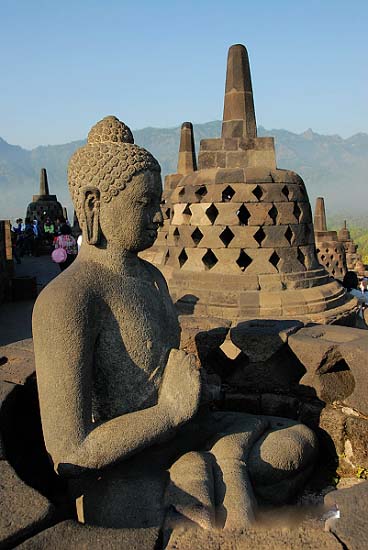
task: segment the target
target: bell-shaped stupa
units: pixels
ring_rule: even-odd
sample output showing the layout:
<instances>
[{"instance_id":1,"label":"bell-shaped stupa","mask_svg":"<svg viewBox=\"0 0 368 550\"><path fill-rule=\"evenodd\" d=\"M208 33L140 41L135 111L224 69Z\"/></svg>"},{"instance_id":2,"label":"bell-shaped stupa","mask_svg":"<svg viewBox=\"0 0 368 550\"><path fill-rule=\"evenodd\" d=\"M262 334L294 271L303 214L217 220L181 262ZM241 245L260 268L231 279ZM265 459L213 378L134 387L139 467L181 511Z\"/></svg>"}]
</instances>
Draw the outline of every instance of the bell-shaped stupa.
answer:
<instances>
[{"instance_id":1,"label":"bell-shaped stupa","mask_svg":"<svg viewBox=\"0 0 368 550\"><path fill-rule=\"evenodd\" d=\"M303 179L293 171L277 169L273 137L257 137L257 130L248 55L244 45L235 45L230 48L228 56L222 135L220 139L205 139L201 141L197 169L196 165L192 124L186 123L182 126L178 168L178 174L167 176L165 186L164 225L155 246L147 256L164 272L170 291L180 311L192 312L195 316L220 318L234 321L248 318L289 318L331 322L353 310L356 302L348 297L343 287L331 277L319 263L316 254L311 208Z\"/></svg>"},{"instance_id":2,"label":"bell-shaped stupa","mask_svg":"<svg viewBox=\"0 0 368 550\"><path fill-rule=\"evenodd\" d=\"M34 195L32 201L27 208L26 217L33 219L42 220L48 217L54 221L58 218L63 218L63 207L57 200L56 195L51 195L49 189L47 173L46 168L41 168L40 175L40 189L38 195Z\"/></svg>"}]
</instances>

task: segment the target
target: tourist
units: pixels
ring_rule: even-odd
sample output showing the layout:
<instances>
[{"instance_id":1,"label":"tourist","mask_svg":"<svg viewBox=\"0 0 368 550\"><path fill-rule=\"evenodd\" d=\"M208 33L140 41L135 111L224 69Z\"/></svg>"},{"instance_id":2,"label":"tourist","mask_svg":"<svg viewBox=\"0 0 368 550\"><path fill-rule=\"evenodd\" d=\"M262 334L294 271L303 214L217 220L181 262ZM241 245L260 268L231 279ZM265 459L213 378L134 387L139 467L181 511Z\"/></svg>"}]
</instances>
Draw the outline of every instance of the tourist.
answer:
<instances>
[{"instance_id":1,"label":"tourist","mask_svg":"<svg viewBox=\"0 0 368 550\"><path fill-rule=\"evenodd\" d=\"M60 228L60 235L56 237L54 241L54 245L55 249L59 248L63 248L67 254L67 259L63 262L59 263L60 269L62 271L69 267L75 259L77 255L77 244L75 238L71 234L71 228L65 222Z\"/></svg>"},{"instance_id":2,"label":"tourist","mask_svg":"<svg viewBox=\"0 0 368 550\"><path fill-rule=\"evenodd\" d=\"M359 284L358 276L355 272L351 271L347 271L344 277L343 281L343 285L350 294L358 299L360 305L364 306L368 305L368 295L363 292L358 288Z\"/></svg>"},{"instance_id":3,"label":"tourist","mask_svg":"<svg viewBox=\"0 0 368 550\"><path fill-rule=\"evenodd\" d=\"M30 218L25 218L25 226L24 231L22 235L22 240L20 244L20 253L21 257L27 254L32 257L33 244L34 236L33 224L31 222Z\"/></svg>"},{"instance_id":4,"label":"tourist","mask_svg":"<svg viewBox=\"0 0 368 550\"><path fill-rule=\"evenodd\" d=\"M45 239L47 240L48 244L52 244L54 238L55 232L55 227L53 223L50 219L51 218L47 217L44 223L43 227Z\"/></svg>"}]
</instances>

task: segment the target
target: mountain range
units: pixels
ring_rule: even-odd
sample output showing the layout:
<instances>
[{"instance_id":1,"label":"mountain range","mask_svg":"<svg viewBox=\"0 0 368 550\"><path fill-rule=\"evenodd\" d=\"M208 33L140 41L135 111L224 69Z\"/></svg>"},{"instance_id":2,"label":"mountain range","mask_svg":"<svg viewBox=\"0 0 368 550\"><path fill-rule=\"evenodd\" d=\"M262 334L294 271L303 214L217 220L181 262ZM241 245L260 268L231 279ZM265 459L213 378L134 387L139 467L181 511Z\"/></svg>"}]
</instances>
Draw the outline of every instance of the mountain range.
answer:
<instances>
[{"instance_id":1,"label":"mountain range","mask_svg":"<svg viewBox=\"0 0 368 550\"><path fill-rule=\"evenodd\" d=\"M282 129L267 130L262 127L258 127L258 136L275 136L277 167L295 170L305 181L310 199L313 207L317 196L325 196L327 216L337 214L349 220L349 216L365 215L368 202L368 134L358 133L345 140L337 135L320 135L310 129L299 135ZM59 201L68 208L70 218L72 209L68 191L66 173L68 160L73 152L85 142L76 141L60 145L40 146L30 150L8 143L0 137L0 220L19 216L24 217L27 204L32 200L32 195L38 193L40 168L45 167L48 173L50 192L57 195ZM180 135L180 127L172 128L148 128L134 131L135 142L149 150L159 160L164 175L175 172ZM202 138L219 137L221 132L221 121L214 121L203 124L193 125L197 151Z\"/></svg>"}]
</instances>

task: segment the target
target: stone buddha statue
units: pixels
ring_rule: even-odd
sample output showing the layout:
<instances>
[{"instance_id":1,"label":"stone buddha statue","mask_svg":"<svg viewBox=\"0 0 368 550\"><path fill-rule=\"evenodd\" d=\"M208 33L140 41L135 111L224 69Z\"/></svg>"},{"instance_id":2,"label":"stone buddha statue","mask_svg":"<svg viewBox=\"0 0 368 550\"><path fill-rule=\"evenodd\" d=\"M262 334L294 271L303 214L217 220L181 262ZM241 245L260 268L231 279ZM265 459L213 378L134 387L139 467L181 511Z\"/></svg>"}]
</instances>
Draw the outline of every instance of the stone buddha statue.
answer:
<instances>
[{"instance_id":1,"label":"stone buddha statue","mask_svg":"<svg viewBox=\"0 0 368 550\"><path fill-rule=\"evenodd\" d=\"M285 502L299 489L311 471L317 452L317 441L312 431L296 422L279 418L229 412L211 412L208 404L203 404L204 385L194 357L178 349L180 330L175 310L164 279L159 270L138 256L139 252L153 245L162 219L160 208L162 188L159 164L150 153L135 144L129 127L111 115L98 123L90 131L87 144L75 152L70 161L68 175L70 190L83 234L81 250L75 262L44 289L37 300L33 316L33 332L41 416L46 448L58 474L68 478L71 498L75 500L79 521L110 527L163 526L171 515L182 516L203 527L243 527L253 520L258 501Z\"/></svg>"}]
</instances>

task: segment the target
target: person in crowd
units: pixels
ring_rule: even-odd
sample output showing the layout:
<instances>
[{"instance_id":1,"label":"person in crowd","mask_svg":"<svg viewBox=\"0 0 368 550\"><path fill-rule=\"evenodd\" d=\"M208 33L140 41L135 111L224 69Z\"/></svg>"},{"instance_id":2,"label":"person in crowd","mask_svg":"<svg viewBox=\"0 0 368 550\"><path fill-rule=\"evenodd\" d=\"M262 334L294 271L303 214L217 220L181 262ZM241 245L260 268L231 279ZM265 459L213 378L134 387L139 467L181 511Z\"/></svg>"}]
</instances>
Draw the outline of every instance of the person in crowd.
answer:
<instances>
[{"instance_id":1,"label":"person in crowd","mask_svg":"<svg viewBox=\"0 0 368 550\"><path fill-rule=\"evenodd\" d=\"M67 254L67 259L63 262L59 264L61 272L62 271L69 267L76 257L78 252L77 248L77 244L75 239L72 235L70 226L65 223L60 227L60 235L54 239L54 245L55 249L60 248L64 248Z\"/></svg>"},{"instance_id":2,"label":"person in crowd","mask_svg":"<svg viewBox=\"0 0 368 550\"><path fill-rule=\"evenodd\" d=\"M34 235L33 244L33 248L32 252L34 256L38 257L39 255L39 251L41 243L42 237L42 231L37 219L35 218L32 223L33 223L33 231Z\"/></svg>"},{"instance_id":3,"label":"person in crowd","mask_svg":"<svg viewBox=\"0 0 368 550\"><path fill-rule=\"evenodd\" d=\"M44 236L48 244L52 244L55 234L55 228L54 224L48 216L45 221L43 226Z\"/></svg>"},{"instance_id":4,"label":"person in crowd","mask_svg":"<svg viewBox=\"0 0 368 550\"><path fill-rule=\"evenodd\" d=\"M61 216L61 217L56 218L55 225L55 235L60 235L61 233L61 228L66 222L65 223L65 218Z\"/></svg>"},{"instance_id":5,"label":"person in crowd","mask_svg":"<svg viewBox=\"0 0 368 550\"><path fill-rule=\"evenodd\" d=\"M364 294L359 287L359 281L358 277L356 273L352 271L347 271L344 277L343 281L343 285L350 294L357 298L361 305L368 305L368 296L365 296L365 292Z\"/></svg>"},{"instance_id":6,"label":"person in crowd","mask_svg":"<svg viewBox=\"0 0 368 550\"><path fill-rule=\"evenodd\" d=\"M24 232L24 226L22 218L18 218L17 220L16 218L16 226L15 224L12 228L12 230L15 234L19 234L18 235L22 233L23 230Z\"/></svg>"},{"instance_id":7,"label":"person in crowd","mask_svg":"<svg viewBox=\"0 0 368 550\"><path fill-rule=\"evenodd\" d=\"M20 245L20 256L22 257L26 254L31 256L32 255L34 236L33 224L31 222L30 218L25 218L25 226Z\"/></svg>"},{"instance_id":8,"label":"person in crowd","mask_svg":"<svg viewBox=\"0 0 368 550\"><path fill-rule=\"evenodd\" d=\"M11 235L12 253L13 257L17 264L21 264L20 254L21 252L20 248L21 240L21 233L18 231L16 226L12 226L14 227L11 227Z\"/></svg>"}]
</instances>

